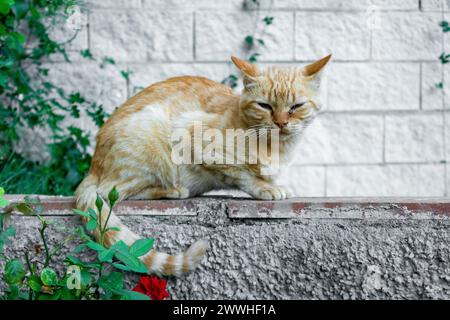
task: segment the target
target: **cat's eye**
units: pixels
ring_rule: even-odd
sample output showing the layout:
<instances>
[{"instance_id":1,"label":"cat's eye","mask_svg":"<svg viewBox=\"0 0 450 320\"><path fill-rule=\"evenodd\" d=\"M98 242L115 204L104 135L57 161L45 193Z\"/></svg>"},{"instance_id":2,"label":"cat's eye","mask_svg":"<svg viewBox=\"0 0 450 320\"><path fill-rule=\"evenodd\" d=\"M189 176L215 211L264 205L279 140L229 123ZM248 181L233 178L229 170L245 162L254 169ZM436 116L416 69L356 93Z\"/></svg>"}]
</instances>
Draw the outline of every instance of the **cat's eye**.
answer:
<instances>
[{"instance_id":1,"label":"cat's eye","mask_svg":"<svg viewBox=\"0 0 450 320\"><path fill-rule=\"evenodd\" d=\"M266 109L272 111L273 111L272 106L268 104L259 102L257 103L261 108Z\"/></svg>"},{"instance_id":2,"label":"cat's eye","mask_svg":"<svg viewBox=\"0 0 450 320\"><path fill-rule=\"evenodd\" d=\"M302 107L307 103L305 102L301 103L295 105L290 108L289 113L291 113L291 114L297 110L298 109Z\"/></svg>"}]
</instances>

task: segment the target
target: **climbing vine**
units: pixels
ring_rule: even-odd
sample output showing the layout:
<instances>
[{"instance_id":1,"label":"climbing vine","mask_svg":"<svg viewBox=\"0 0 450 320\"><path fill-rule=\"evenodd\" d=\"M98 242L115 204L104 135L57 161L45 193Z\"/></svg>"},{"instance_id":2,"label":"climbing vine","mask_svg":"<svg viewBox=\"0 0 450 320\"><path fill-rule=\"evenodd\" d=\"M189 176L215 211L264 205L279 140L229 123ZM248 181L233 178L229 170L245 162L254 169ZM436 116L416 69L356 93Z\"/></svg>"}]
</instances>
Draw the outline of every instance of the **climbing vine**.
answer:
<instances>
[{"instance_id":1,"label":"climbing vine","mask_svg":"<svg viewBox=\"0 0 450 320\"><path fill-rule=\"evenodd\" d=\"M439 56L439 60L442 65L445 65L449 63L450 61L450 54L444 52ZM439 23L440 28L441 26L442 31L444 34L450 32L450 26L449 22L444 20ZM442 81L436 84L436 88L441 89L443 89L444 85Z\"/></svg>"},{"instance_id":2,"label":"climbing vine","mask_svg":"<svg viewBox=\"0 0 450 320\"><path fill-rule=\"evenodd\" d=\"M256 31L260 27L265 28L273 24L274 18L273 16L264 16L258 23L253 34L246 35L243 39L243 43L245 47L247 55L246 59L250 62L254 63L258 61L258 59L261 54L259 50L266 45L265 44L264 39L260 36L256 37ZM222 83L234 88L238 87L238 75L232 73L222 80ZM246 0L243 4L244 10L249 10L255 8L259 11L261 6L260 0ZM263 35L263 32L259 33Z\"/></svg>"},{"instance_id":3,"label":"climbing vine","mask_svg":"<svg viewBox=\"0 0 450 320\"><path fill-rule=\"evenodd\" d=\"M82 0L0 0L0 183L12 193L30 193L70 195L89 169L91 157L88 151L90 143L90 133L81 129L81 121L83 113L100 127L108 116L102 105L88 99L79 91L66 91L48 77L51 73L48 62L56 58L71 63L66 47L75 39L80 28L74 26L76 32L69 40L59 41L53 36L53 31L61 27L71 19L76 21L77 15L82 15L85 5ZM44 135L49 160L45 162L32 161L25 157L26 150L21 141L41 131ZM84 58L98 61L101 68L115 63L113 59L106 57L97 59L86 49L80 53ZM122 73L122 77L129 77L128 73ZM25 148L29 147L25 142ZM22 149L16 146L22 145Z\"/></svg>"}]
</instances>

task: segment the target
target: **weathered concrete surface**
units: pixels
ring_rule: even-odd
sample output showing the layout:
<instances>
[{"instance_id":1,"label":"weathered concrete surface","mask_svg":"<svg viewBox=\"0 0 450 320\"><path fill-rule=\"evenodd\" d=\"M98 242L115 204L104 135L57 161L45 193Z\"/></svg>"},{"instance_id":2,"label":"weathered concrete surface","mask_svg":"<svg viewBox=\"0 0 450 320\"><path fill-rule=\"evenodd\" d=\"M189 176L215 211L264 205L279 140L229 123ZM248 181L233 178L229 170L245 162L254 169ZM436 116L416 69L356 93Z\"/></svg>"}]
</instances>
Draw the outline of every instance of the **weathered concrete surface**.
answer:
<instances>
[{"instance_id":1,"label":"weathered concrete surface","mask_svg":"<svg viewBox=\"0 0 450 320\"><path fill-rule=\"evenodd\" d=\"M292 202L294 208L303 208L290 219L250 218L228 218L229 209L240 203L244 206L254 206L256 202L245 200L209 199L195 199L197 216L161 216L127 213L122 216L123 221L142 236L156 237L156 249L174 253L186 247L194 241L203 238L209 240L210 248L201 266L193 273L183 278L169 279L169 292L173 299L380 299L450 299L450 221L447 200L421 200L417 203L411 200L393 201L371 201L370 207L362 201L312 199ZM7 250L7 256L17 255L25 247L33 247L38 240L37 221L34 217L13 216L11 223L19 230L15 242ZM79 218L69 215L70 210L51 212L49 218L67 226L79 225ZM65 231L55 231L52 235L53 240L63 238ZM137 281L135 276L129 276L130 287Z\"/></svg>"}]
</instances>

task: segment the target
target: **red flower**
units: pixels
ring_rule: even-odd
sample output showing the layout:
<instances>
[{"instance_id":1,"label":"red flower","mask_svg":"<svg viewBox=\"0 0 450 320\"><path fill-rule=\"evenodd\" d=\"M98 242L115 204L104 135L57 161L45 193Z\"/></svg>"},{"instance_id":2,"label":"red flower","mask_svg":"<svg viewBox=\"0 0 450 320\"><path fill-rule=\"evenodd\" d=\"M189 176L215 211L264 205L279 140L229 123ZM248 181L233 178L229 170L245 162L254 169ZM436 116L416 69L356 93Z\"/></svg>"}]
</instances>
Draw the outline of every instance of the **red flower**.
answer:
<instances>
[{"instance_id":1,"label":"red flower","mask_svg":"<svg viewBox=\"0 0 450 320\"><path fill-rule=\"evenodd\" d=\"M167 281L163 279L159 279L155 276L142 276L139 281L139 282L133 290L134 291L139 292L148 296L153 300L162 300L166 298L169 298L169 294L166 290Z\"/></svg>"}]
</instances>

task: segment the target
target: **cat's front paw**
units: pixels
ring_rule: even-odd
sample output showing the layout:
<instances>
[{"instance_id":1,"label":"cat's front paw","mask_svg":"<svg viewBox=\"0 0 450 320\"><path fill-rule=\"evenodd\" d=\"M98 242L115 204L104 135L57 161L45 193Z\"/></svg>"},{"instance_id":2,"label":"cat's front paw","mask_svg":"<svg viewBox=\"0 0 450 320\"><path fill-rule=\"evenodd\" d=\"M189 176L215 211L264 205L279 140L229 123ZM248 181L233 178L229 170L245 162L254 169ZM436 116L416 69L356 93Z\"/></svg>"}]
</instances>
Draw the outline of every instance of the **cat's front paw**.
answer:
<instances>
[{"instance_id":1,"label":"cat's front paw","mask_svg":"<svg viewBox=\"0 0 450 320\"><path fill-rule=\"evenodd\" d=\"M190 194L189 190L187 188L183 187L176 187L173 191L173 198L176 199L185 199L189 198Z\"/></svg>"},{"instance_id":2,"label":"cat's front paw","mask_svg":"<svg viewBox=\"0 0 450 320\"><path fill-rule=\"evenodd\" d=\"M255 196L255 198L262 200L284 200L291 197L293 195L292 194L288 189L281 186L271 186L260 190Z\"/></svg>"}]
</instances>

